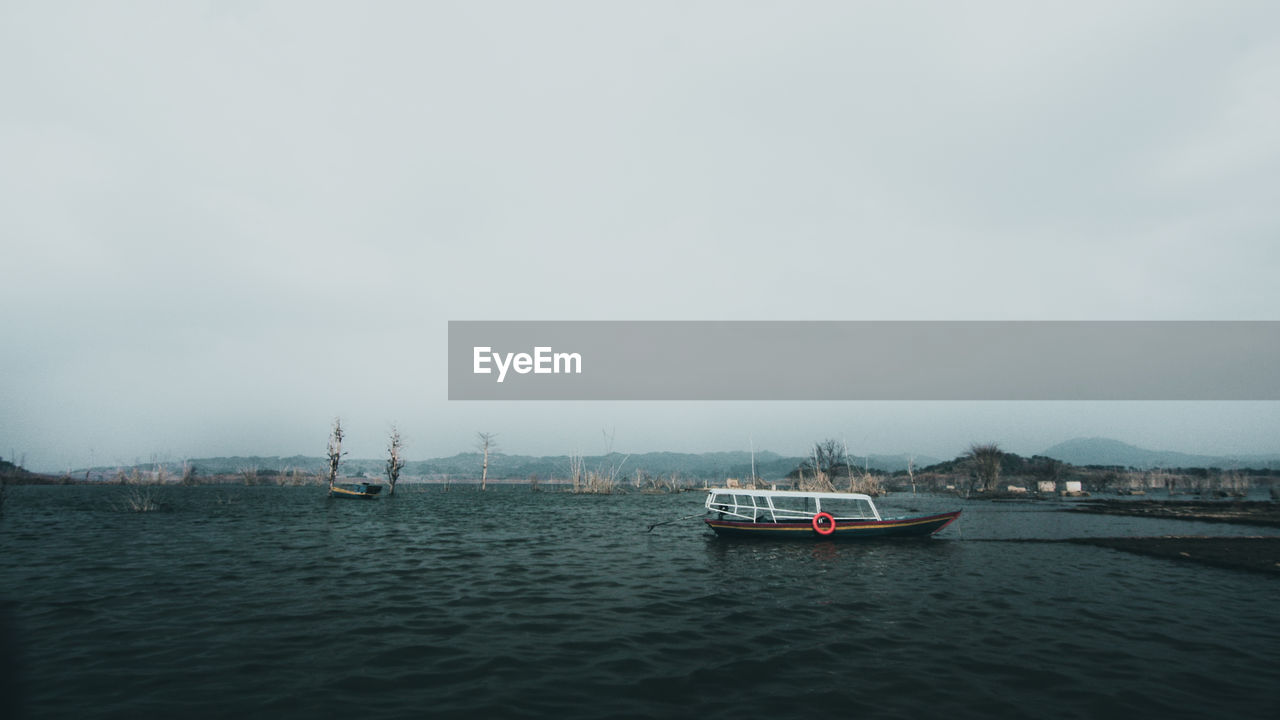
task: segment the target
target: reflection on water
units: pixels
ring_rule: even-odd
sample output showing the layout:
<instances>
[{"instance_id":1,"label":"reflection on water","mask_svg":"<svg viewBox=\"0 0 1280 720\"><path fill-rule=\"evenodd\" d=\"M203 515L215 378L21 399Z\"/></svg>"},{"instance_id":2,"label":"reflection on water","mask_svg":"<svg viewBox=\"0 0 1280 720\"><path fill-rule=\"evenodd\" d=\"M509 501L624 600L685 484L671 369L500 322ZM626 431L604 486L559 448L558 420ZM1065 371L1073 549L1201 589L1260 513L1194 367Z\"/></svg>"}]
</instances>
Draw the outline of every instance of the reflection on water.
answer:
<instances>
[{"instance_id":1,"label":"reflection on water","mask_svg":"<svg viewBox=\"0 0 1280 720\"><path fill-rule=\"evenodd\" d=\"M373 502L331 502L316 488L194 488L163 491L164 512L126 513L110 508L114 488L22 487L14 490L0 528L0 584L24 643L28 703L34 717L321 716L680 717L734 717L797 713L982 717L999 714L1095 718L1100 715L1268 717L1280 699L1280 615L1272 577L1182 565L1084 546L980 540L1174 534L1272 534L1263 528L1062 513L1048 504L964 503L963 518L931 541L838 543L718 539L694 519L645 533L647 524L697 511L702 495L585 497L505 487L483 494L469 488L411 488ZM885 501L885 512L932 512L955 507L955 498L903 497Z\"/></svg>"}]
</instances>

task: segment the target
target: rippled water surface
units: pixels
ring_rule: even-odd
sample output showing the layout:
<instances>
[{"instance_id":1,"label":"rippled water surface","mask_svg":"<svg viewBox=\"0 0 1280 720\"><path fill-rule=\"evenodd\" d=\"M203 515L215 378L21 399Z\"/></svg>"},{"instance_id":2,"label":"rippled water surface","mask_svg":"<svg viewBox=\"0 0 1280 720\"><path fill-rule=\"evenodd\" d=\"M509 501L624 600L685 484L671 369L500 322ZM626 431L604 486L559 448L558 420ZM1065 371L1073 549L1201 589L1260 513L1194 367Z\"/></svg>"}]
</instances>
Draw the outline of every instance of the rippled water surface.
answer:
<instances>
[{"instance_id":1,"label":"rippled water surface","mask_svg":"<svg viewBox=\"0 0 1280 720\"><path fill-rule=\"evenodd\" d=\"M1276 534L1264 528L1063 513L1055 505L964 502L949 498L889 498L883 508L929 512L964 506L962 519L931 540L861 544L718 539L694 519L644 532L647 524L699 511L703 494L582 496L505 487L482 494L471 488L414 487L372 502L331 501L317 488L167 488L156 491L166 509L145 514L119 510L121 487L12 488L0 528L0 591L21 649L21 684L29 717L502 717L908 717L1273 717L1280 704L1280 585L1273 577L1190 565L1072 544L1004 542L1018 539L1177 534Z\"/></svg>"}]
</instances>

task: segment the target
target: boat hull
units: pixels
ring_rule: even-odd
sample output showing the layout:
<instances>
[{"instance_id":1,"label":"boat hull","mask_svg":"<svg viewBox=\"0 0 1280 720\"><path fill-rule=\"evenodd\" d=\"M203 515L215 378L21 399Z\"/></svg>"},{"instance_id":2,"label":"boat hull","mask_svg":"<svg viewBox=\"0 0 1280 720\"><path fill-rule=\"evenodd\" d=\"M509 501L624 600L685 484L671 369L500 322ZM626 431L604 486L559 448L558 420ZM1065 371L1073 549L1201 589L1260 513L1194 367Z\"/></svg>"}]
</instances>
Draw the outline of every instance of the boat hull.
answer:
<instances>
[{"instance_id":1,"label":"boat hull","mask_svg":"<svg viewBox=\"0 0 1280 720\"><path fill-rule=\"evenodd\" d=\"M344 483L342 484L335 484L330 491L329 497L340 499L375 499L379 494L381 490L381 486L376 484L356 483Z\"/></svg>"},{"instance_id":2,"label":"boat hull","mask_svg":"<svg viewBox=\"0 0 1280 720\"><path fill-rule=\"evenodd\" d=\"M795 539L850 540L854 539L927 537L945 528L959 517L961 510L934 515L873 520L840 520L835 523L834 531L827 535L820 535L810 522L790 522L778 523L756 522L707 518L703 520L717 535L725 537L741 537Z\"/></svg>"}]
</instances>

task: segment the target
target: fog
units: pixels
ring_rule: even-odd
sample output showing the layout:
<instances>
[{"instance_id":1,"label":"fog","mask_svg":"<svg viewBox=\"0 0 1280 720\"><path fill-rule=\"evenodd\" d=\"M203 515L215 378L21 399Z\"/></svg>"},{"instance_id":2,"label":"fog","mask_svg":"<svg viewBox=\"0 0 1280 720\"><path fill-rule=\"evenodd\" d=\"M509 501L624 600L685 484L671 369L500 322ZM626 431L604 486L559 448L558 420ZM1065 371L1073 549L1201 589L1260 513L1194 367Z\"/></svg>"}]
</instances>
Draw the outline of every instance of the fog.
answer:
<instances>
[{"instance_id":1,"label":"fog","mask_svg":"<svg viewBox=\"0 0 1280 720\"><path fill-rule=\"evenodd\" d=\"M975 440L1029 453L1075 436L1108 436L1150 448L1212 453L1278 452L1276 403L464 403L447 401L445 353L448 320L833 320L1278 319L1276 187L1280 186L1280 9L1271 3L641 3L7 2L0 10L0 75L7 92L0 120L0 334L0 452L43 470L209 455L321 455L332 418L342 416L353 457L380 455L392 422L406 434L411 459L469 450L476 430L497 432L507 453L599 452L608 433L620 451L758 449L795 453L819 437L847 438L851 451L952 456Z\"/></svg>"}]
</instances>

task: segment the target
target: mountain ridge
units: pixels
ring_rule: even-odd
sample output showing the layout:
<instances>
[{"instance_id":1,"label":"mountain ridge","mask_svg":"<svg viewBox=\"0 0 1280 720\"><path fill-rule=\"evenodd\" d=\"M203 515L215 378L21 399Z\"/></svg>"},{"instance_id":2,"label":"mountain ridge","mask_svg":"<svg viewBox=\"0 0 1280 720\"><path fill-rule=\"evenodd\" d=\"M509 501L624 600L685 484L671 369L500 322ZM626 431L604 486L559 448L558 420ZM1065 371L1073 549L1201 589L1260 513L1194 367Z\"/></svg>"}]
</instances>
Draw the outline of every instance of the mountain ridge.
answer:
<instances>
[{"instance_id":1,"label":"mountain ridge","mask_svg":"<svg viewBox=\"0 0 1280 720\"><path fill-rule=\"evenodd\" d=\"M614 453L581 457L585 468L598 471L616 468L623 477L641 471L651 475L681 475L693 478L721 479L730 477L749 478L752 468L752 454L748 451L724 451L700 453L683 453L659 451L633 454ZM234 474L247 470L274 473L322 473L328 468L324 457L295 455L291 456L224 456L188 459L200 476ZM521 479L536 475L543 481L569 478L571 463L569 455L536 456L490 452L489 473L490 478ZM436 477L449 476L460 479L479 477L482 463L481 453L472 451L443 457L407 461L403 471L406 477ZM770 451L757 451L753 460L757 475L767 479L782 478L807 458L786 456ZM851 466L895 473L906 468L909 456L872 454L868 456L851 456ZM342 463L343 475L362 474L381 475L387 461L383 458L345 458ZM104 466L72 471L78 475L87 471L99 475L112 473L118 469L155 469L162 466L170 474L181 475L184 461L141 463L123 468ZM936 457L914 456L916 468L936 462Z\"/></svg>"},{"instance_id":2,"label":"mountain ridge","mask_svg":"<svg viewBox=\"0 0 1280 720\"><path fill-rule=\"evenodd\" d=\"M1081 437L1061 442L1035 454L1080 466L1112 466L1140 469L1169 468L1280 469L1280 454L1206 455L1147 449L1117 440L1100 437ZM616 469L621 477L641 471L653 476L674 474L690 478L722 479L732 477L750 477L753 455L748 451L721 451L700 453L656 452L583 456L584 468L597 471ZM269 473L324 473L328 464L322 456L287 456L223 456L188 459L200 475L234 474L247 470ZM571 469L569 455L534 455L490 453L489 477L521 480L536 475L542 482L568 478ZM450 477L458 479L479 478L482 460L479 452L464 452L448 456L408 461L403 471L406 477ZM890 473L904 471L910 458L918 470L944 461L930 456L874 454L850 457L850 465ZM755 452L754 464L757 475L766 479L780 479L807 459L764 450ZM382 475L385 465L384 458L347 458L342 463L343 474ZM161 467L173 474L182 474L183 461L144 463L125 467L105 466L78 470L73 473L107 475L119 469L154 469Z\"/></svg>"},{"instance_id":3,"label":"mountain ridge","mask_svg":"<svg viewBox=\"0 0 1280 720\"><path fill-rule=\"evenodd\" d=\"M1280 468L1280 454L1203 455L1171 451L1151 450L1109 438L1097 437L1079 437L1059 443L1037 453L1075 465L1098 465L1128 467L1143 469L1188 467L1246 468L1269 469Z\"/></svg>"}]
</instances>

